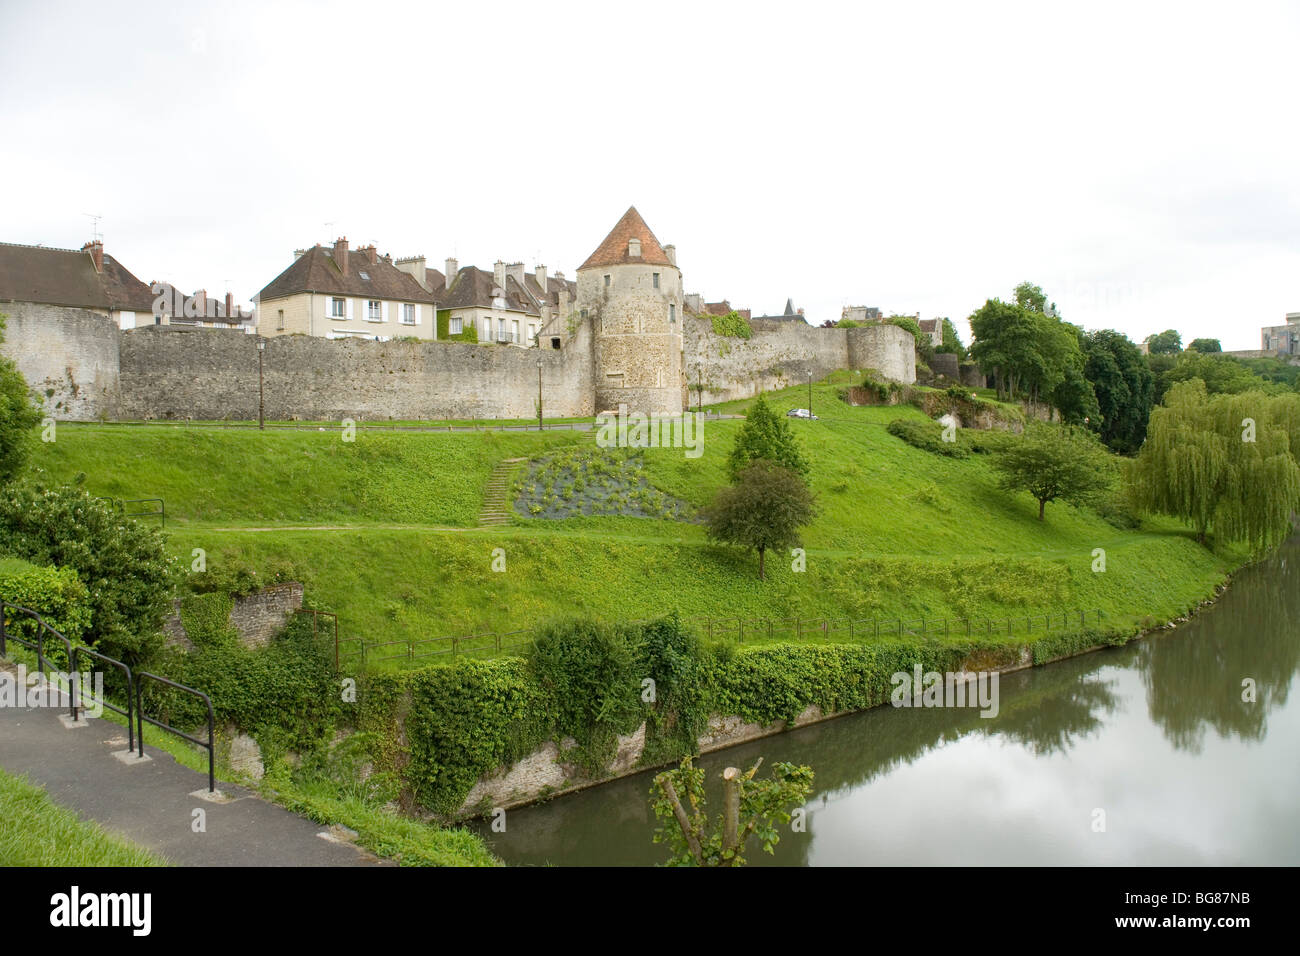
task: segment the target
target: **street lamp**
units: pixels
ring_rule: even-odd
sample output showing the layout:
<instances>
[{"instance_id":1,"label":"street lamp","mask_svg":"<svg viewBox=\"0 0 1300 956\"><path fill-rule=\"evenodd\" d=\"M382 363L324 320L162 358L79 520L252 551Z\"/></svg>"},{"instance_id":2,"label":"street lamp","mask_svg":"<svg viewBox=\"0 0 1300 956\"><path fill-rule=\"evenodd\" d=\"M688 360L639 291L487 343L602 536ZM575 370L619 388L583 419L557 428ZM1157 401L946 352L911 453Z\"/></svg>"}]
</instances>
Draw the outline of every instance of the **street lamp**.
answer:
<instances>
[{"instance_id":1,"label":"street lamp","mask_svg":"<svg viewBox=\"0 0 1300 956\"><path fill-rule=\"evenodd\" d=\"M265 347L265 340L259 336L257 346L259 365L259 430L264 430L264 382L263 359Z\"/></svg>"},{"instance_id":2,"label":"street lamp","mask_svg":"<svg viewBox=\"0 0 1300 956\"><path fill-rule=\"evenodd\" d=\"M538 372L538 397L537 401L539 428L539 432L543 430L543 416L542 393L542 371L543 363L539 357L537 364Z\"/></svg>"}]
</instances>

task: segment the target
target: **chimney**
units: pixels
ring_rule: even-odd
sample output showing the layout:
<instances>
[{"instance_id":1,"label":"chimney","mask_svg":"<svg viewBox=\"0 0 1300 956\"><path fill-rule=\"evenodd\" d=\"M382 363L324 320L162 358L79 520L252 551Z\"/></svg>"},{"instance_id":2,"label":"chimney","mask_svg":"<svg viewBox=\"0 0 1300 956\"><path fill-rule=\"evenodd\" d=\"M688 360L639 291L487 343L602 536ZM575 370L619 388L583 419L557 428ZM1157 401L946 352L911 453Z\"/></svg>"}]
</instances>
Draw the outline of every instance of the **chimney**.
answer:
<instances>
[{"instance_id":1,"label":"chimney","mask_svg":"<svg viewBox=\"0 0 1300 956\"><path fill-rule=\"evenodd\" d=\"M507 275L513 277L518 284L522 287L524 283L524 279L525 271L523 262L509 264L506 268Z\"/></svg>"},{"instance_id":2,"label":"chimney","mask_svg":"<svg viewBox=\"0 0 1300 956\"><path fill-rule=\"evenodd\" d=\"M505 287L506 267L505 263L501 260L497 260L494 264L494 282L496 286L504 291Z\"/></svg>"},{"instance_id":3,"label":"chimney","mask_svg":"<svg viewBox=\"0 0 1300 956\"><path fill-rule=\"evenodd\" d=\"M454 258L447 258L445 261L445 267L444 271L446 288L450 289L454 283L459 270L458 260Z\"/></svg>"},{"instance_id":4,"label":"chimney","mask_svg":"<svg viewBox=\"0 0 1300 956\"><path fill-rule=\"evenodd\" d=\"M663 250L669 262L676 268L677 262L675 245L670 244L663 247Z\"/></svg>"},{"instance_id":5,"label":"chimney","mask_svg":"<svg viewBox=\"0 0 1300 956\"><path fill-rule=\"evenodd\" d=\"M412 275L423 289L429 291L427 280L427 270L425 257L417 256L397 260L395 264L398 269Z\"/></svg>"},{"instance_id":6,"label":"chimney","mask_svg":"<svg viewBox=\"0 0 1300 956\"><path fill-rule=\"evenodd\" d=\"M545 265L540 264L535 266L535 279L541 290L544 295L548 292L547 284L547 269Z\"/></svg>"},{"instance_id":7,"label":"chimney","mask_svg":"<svg viewBox=\"0 0 1300 956\"><path fill-rule=\"evenodd\" d=\"M207 317L207 309L208 303L205 289L200 289L193 294L193 298L195 305L195 310L198 317Z\"/></svg>"},{"instance_id":8,"label":"chimney","mask_svg":"<svg viewBox=\"0 0 1300 956\"><path fill-rule=\"evenodd\" d=\"M348 275L348 269L349 251L346 237L339 237L334 244L334 260L340 271L344 276Z\"/></svg>"},{"instance_id":9,"label":"chimney","mask_svg":"<svg viewBox=\"0 0 1300 956\"><path fill-rule=\"evenodd\" d=\"M234 316L235 312L233 297L233 293L228 291L225 296L225 309L224 316L228 318Z\"/></svg>"},{"instance_id":10,"label":"chimney","mask_svg":"<svg viewBox=\"0 0 1300 956\"><path fill-rule=\"evenodd\" d=\"M372 265L377 263L378 257L376 246L372 243L362 249L368 260Z\"/></svg>"},{"instance_id":11,"label":"chimney","mask_svg":"<svg viewBox=\"0 0 1300 956\"><path fill-rule=\"evenodd\" d=\"M103 246L101 240L95 239L85 244L82 250L90 253L95 268L97 273L102 273L103 269Z\"/></svg>"}]
</instances>

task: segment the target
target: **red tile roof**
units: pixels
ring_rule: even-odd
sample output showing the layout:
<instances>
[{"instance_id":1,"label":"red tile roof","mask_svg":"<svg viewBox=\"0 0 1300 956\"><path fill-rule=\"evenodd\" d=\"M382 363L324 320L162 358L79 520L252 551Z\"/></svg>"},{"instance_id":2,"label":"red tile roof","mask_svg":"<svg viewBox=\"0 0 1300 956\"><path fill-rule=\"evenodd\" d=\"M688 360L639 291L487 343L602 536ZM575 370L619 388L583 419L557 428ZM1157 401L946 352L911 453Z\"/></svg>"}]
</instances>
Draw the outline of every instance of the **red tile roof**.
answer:
<instances>
[{"instance_id":1,"label":"red tile roof","mask_svg":"<svg viewBox=\"0 0 1300 956\"><path fill-rule=\"evenodd\" d=\"M630 206L627 211L589 258L580 266L579 270L624 264L639 264L673 266L659 242L635 208ZM629 239L640 239L642 254L638 257L629 256Z\"/></svg>"}]
</instances>

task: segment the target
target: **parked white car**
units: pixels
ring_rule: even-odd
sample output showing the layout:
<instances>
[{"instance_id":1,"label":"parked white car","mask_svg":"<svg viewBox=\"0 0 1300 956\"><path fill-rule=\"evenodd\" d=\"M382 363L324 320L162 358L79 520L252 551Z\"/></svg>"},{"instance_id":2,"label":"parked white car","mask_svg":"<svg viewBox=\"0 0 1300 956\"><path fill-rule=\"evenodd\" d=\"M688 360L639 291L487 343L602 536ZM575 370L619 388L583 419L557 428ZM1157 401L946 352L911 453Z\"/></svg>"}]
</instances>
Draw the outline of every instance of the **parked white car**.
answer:
<instances>
[{"instance_id":1,"label":"parked white car","mask_svg":"<svg viewBox=\"0 0 1300 956\"><path fill-rule=\"evenodd\" d=\"M819 418L809 410L802 408L795 408L787 412L787 417L815 420Z\"/></svg>"}]
</instances>

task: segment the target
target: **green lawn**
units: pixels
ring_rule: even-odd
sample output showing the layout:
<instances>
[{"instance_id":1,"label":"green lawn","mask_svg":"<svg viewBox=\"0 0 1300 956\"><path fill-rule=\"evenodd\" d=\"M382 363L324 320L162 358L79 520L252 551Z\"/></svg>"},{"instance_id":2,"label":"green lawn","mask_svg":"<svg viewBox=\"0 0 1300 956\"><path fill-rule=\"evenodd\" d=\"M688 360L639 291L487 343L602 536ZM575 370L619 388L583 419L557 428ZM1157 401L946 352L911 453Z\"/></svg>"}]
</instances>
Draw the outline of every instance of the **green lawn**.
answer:
<instances>
[{"instance_id":1,"label":"green lawn","mask_svg":"<svg viewBox=\"0 0 1300 956\"><path fill-rule=\"evenodd\" d=\"M33 785L23 776L15 776L0 770L0 866L59 866L82 867L107 866L165 866L167 861L149 851L107 832L95 822L82 820L75 812L52 802L41 787Z\"/></svg>"},{"instance_id":2,"label":"green lawn","mask_svg":"<svg viewBox=\"0 0 1300 956\"><path fill-rule=\"evenodd\" d=\"M911 447L884 430L895 417L925 417L911 406L850 408L835 397L844 384L813 386L813 408L822 420L792 422L812 463L811 482L822 512L804 536L808 570L794 573L788 555L769 555L769 581L757 581L755 556L710 544L695 523L636 517L572 518L556 521L518 517L498 530L475 527L489 472L500 459L541 456L561 446L592 447L593 436L565 432L456 434L359 432L354 443L343 443L338 433L104 425L60 426L57 443L39 446L36 462L58 480L84 473L93 494L166 498L171 547L188 564L194 547L207 551L209 570L236 561L262 568L291 561L312 605L339 613L342 637L402 641L488 630L512 630L558 614L587 613L611 620L680 612L691 617L1004 617L1102 608L1117 626L1167 620L1209 595L1245 554L1207 551L1176 524L1154 520L1133 531L1119 530L1089 511L1052 503L1040 523L1031 497L1000 492L986 457L945 458ZM699 506L724 482L725 459L741 421L705 420L702 456L688 459L680 448L646 449L644 472L656 488ZM778 412L809 405L806 385L767 395ZM1096 548L1106 551L1106 572L1091 571ZM504 549L505 573L491 571L496 548ZM741 411L749 402L735 402L720 410Z\"/></svg>"}]
</instances>

